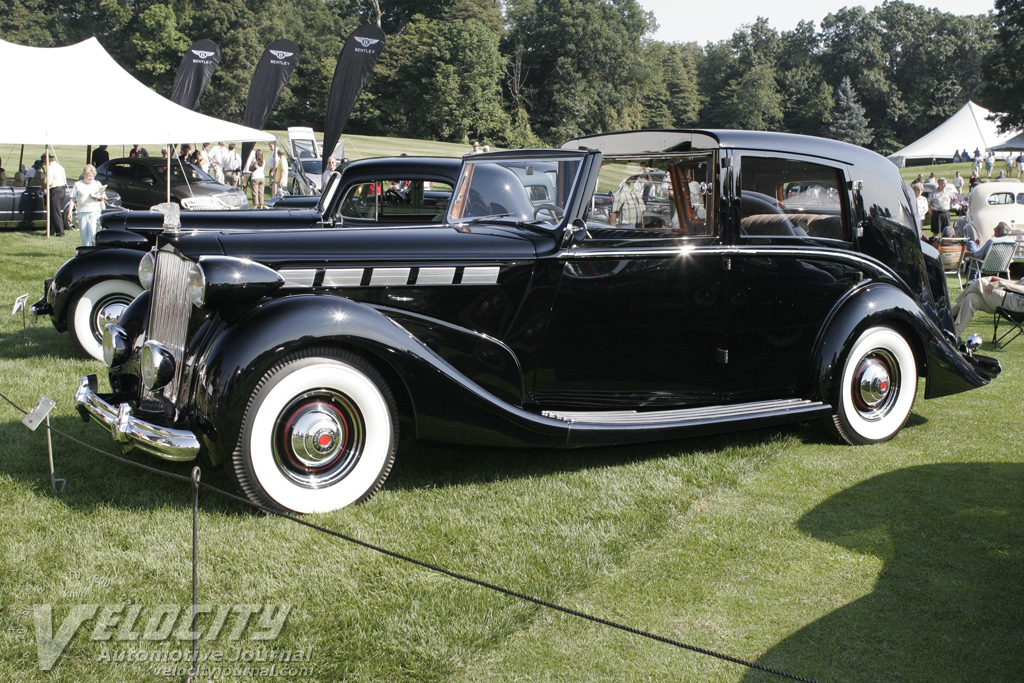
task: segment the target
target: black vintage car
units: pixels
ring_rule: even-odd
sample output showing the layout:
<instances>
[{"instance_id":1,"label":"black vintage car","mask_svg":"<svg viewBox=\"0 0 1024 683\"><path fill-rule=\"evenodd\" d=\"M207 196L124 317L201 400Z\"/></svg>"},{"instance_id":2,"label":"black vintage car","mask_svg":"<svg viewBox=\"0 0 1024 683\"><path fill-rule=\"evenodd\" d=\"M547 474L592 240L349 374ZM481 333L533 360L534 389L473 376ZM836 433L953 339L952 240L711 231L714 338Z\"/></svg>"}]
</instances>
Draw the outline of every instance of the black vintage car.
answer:
<instances>
[{"instance_id":1,"label":"black vintage car","mask_svg":"<svg viewBox=\"0 0 1024 683\"><path fill-rule=\"evenodd\" d=\"M97 168L97 180L118 192L125 208L144 210L166 201L168 196L167 159L162 157L128 157L108 160ZM169 189L171 201L180 204L185 210L224 210L244 208L249 204L243 190L217 182L209 175L193 164L174 159L170 166L171 170Z\"/></svg>"},{"instance_id":2,"label":"black vintage car","mask_svg":"<svg viewBox=\"0 0 1024 683\"><path fill-rule=\"evenodd\" d=\"M45 227L47 218L46 192L40 183L29 186L0 186L0 227L9 227L21 229L29 229L35 227ZM108 189L104 203L104 212L118 211L122 208L119 193ZM64 204L61 208L62 212L66 211L70 198L70 190L74 183L73 179L69 184Z\"/></svg>"},{"instance_id":3,"label":"black vintage car","mask_svg":"<svg viewBox=\"0 0 1024 683\"><path fill-rule=\"evenodd\" d=\"M326 226L378 226L440 220L458 175L460 160L451 158L402 157L367 159L352 163L341 172L336 189L325 204L319 197L296 197L303 205L284 203L276 211L200 211L182 212L172 219L180 224L176 229L183 234L199 231L227 232L285 228L322 228ZM153 211L123 211L102 216L95 247L83 247L44 284L44 296L29 309L32 316L48 315L58 331L68 330L76 347L99 361L103 358L101 344L103 326L117 321L129 303L142 292L138 276L138 264L164 228L165 214Z\"/></svg>"},{"instance_id":4,"label":"black vintage car","mask_svg":"<svg viewBox=\"0 0 1024 683\"><path fill-rule=\"evenodd\" d=\"M983 386L1000 371L998 363L960 347L951 325L945 281L937 253L918 240L914 205L894 165L874 153L843 143L794 135L732 131L643 131L575 139L559 150L531 149L465 157L444 221L405 226L163 235L139 268L145 291L105 333L103 345L112 393L100 395L96 375L83 377L76 398L81 413L105 425L120 442L177 462L204 456L226 466L252 501L301 513L324 511L367 500L380 488L391 468L400 438L495 446L580 446L650 441L821 418L838 436L855 445L885 441L901 430L913 406L920 376L928 399ZM624 177L633 163L667 172L673 206L665 226L622 228L591 218L601 164ZM839 199L835 205L786 204L793 181L814 182Z\"/></svg>"}]
</instances>

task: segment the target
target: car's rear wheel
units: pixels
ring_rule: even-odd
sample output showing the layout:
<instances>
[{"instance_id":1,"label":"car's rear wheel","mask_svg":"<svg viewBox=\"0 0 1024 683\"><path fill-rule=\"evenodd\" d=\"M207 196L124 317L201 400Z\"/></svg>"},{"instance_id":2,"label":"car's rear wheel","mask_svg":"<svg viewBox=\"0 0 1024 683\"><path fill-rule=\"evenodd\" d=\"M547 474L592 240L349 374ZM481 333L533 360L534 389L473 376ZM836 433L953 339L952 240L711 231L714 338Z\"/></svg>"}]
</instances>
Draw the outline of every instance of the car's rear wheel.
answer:
<instances>
[{"instance_id":1,"label":"car's rear wheel","mask_svg":"<svg viewBox=\"0 0 1024 683\"><path fill-rule=\"evenodd\" d=\"M899 332L887 327L874 327L864 331L853 344L843 368L836 409L833 418L835 428L841 438L852 444L867 444L885 441L892 438L902 428L909 416L916 397L917 385L917 366L913 351L907 341Z\"/></svg>"},{"instance_id":2,"label":"car's rear wheel","mask_svg":"<svg viewBox=\"0 0 1024 683\"><path fill-rule=\"evenodd\" d=\"M117 323L127 306L142 293L143 289L136 283L130 281L115 279L107 279L92 285L75 301L70 305L69 323L68 327L73 343L79 350L97 360L103 360L102 345L102 337L106 324Z\"/></svg>"},{"instance_id":3,"label":"car's rear wheel","mask_svg":"<svg viewBox=\"0 0 1024 683\"><path fill-rule=\"evenodd\" d=\"M397 408L392 394L380 373L362 358L349 353L319 349L288 357L269 370L258 384L246 410L239 441L229 466L244 492L255 502L267 507L300 513L325 512L366 501L378 491L393 466L398 439Z\"/></svg>"}]
</instances>

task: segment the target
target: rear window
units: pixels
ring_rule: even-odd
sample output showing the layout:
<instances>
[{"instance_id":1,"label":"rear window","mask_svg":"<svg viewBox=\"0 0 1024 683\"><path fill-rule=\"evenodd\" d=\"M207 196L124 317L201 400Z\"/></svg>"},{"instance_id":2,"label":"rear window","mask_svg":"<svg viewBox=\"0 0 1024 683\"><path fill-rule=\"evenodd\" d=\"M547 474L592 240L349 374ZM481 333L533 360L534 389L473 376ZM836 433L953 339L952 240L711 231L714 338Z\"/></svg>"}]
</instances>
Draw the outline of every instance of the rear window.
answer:
<instances>
[{"instance_id":1,"label":"rear window","mask_svg":"<svg viewBox=\"0 0 1024 683\"><path fill-rule=\"evenodd\" d=\"M809 237L849 241L850 233L843 204L845 200L844 175L839 169L819 164L783 159L745 156L742 160L740 179L741 219L741 234L747 237Z\"/></svg>"},{"instance_id":2,"label":"rear window","mask_svg":"<svg viewBox=\"0 0 1024 683\"><path fill-rule=\"evenodd\" d=\"M1018 201L1014 194L1010 192L998 192L990 195L987 200L987 204L992 205L1011 205Z\"/></svg>"}]
</instances>

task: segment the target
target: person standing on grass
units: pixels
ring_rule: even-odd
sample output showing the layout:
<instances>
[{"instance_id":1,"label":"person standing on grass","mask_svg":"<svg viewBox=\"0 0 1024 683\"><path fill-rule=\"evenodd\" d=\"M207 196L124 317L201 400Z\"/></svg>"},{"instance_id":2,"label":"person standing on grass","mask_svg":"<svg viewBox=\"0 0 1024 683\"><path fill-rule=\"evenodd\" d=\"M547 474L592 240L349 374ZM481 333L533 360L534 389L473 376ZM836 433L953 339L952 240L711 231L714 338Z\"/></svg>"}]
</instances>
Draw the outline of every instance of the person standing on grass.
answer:
<instances>
[{"instance_id":1,"label":"person standing on grass","mask_svg":"<svg viewBox=\"0 0 1024 683\"><path fill-rule=\"evenodd\" d=\"M943 176L938 179L937 189L932 194L929 200L929 207L932 213L931 226L931 230L934 235L941 236L947 236L944 231L950 226L950 207L952 202L954 190L946 185L946 180Z\"/></svg>"},{"instance_id":2,"label":"person standing on grass","mask_svg":"<svg viewBox=\"0 0 1024 683\"><path fill-rule=\"evenodd\" d=\"M264 188L266 168L262 151L257 148L254 152L254 157L248 168L250 175L250 183L252 190L252 203L255 208L264 208L265 204L264 193Z\"/></svg>"},{"instance_id":3,"label":"person standing on grass","mask_svg":"<svg viewBox=\"0 0 1024 683\"><path fill-rule=\"evenodd\" d=\"M288 177L288 162L286 153L284 148L277 149L277 161L272 172L274 192L273 196L281 196L287 193Z\"/></svg>"},{"instance_id":4,"label":"person standing on grass","mask_svg":"<svg viewBox=\"0 0 1024 683\"><path fill-rule=\"evenodd\" d=\"M105 186L95 180L96 174L96 167L89 163L83 170L82 179L77 181L73 187L67 212L70 223L72 208L76 210L79 229L83 246L94 246L99 217L103 209L105 197Z\"/></svg>"},{"instance_id":5,"label":"person standing on grass","mask_svg":"<svg viewBox=\"0 0 1024 683\"><path fill-rule=\"evenodd\" d=\"M66 202L67 184L66 172L53 155L48 153L44 155L47 161L45 178L50 202L50 220L56 235L62 237L71 227L66 218L66 214L63 209Z\"/></svg>"}]
</instances>

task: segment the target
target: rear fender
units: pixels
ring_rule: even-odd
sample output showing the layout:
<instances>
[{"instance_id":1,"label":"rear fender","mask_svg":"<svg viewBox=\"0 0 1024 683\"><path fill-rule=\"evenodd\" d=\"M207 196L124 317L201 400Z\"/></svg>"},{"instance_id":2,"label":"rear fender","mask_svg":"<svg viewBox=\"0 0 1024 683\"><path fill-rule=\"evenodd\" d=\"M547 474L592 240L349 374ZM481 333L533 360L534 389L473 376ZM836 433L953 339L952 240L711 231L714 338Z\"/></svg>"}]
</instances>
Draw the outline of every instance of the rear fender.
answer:
<instances>
[{"instance_id":1,"label":"rear fender","mask_svg":"<svg viewBox=\"0 0 1024 683\"><path fill-rule=\"evenodd\" d=\"M918 366L918 373L926 378L925 398L930 399L964 391L985 385L988 381L976 372L953 345L951 339L936 323L908 294L886 283L872 283L855 291L837 307L818 339L812 356L809 381L814 398L836 405L840 376L850 347L863 330L875 326L889 326L902 333L914 351Z\"/></svg>"}]
</instances>

